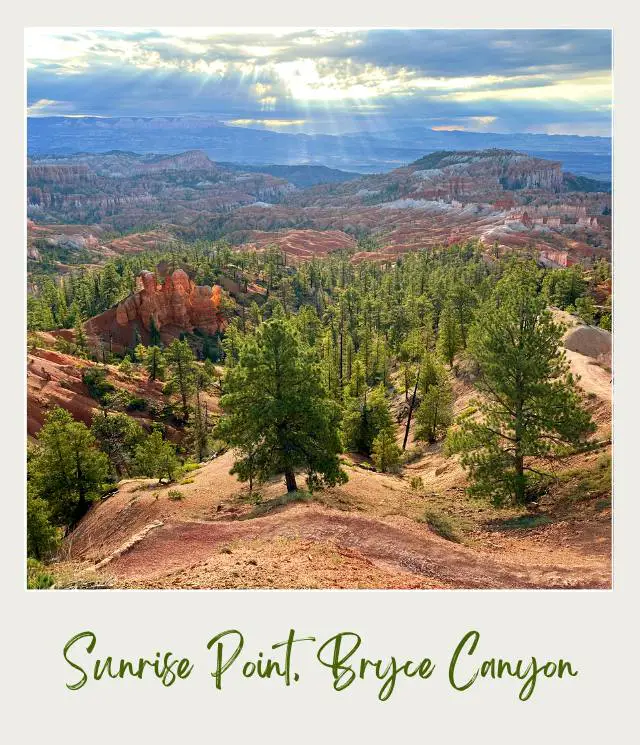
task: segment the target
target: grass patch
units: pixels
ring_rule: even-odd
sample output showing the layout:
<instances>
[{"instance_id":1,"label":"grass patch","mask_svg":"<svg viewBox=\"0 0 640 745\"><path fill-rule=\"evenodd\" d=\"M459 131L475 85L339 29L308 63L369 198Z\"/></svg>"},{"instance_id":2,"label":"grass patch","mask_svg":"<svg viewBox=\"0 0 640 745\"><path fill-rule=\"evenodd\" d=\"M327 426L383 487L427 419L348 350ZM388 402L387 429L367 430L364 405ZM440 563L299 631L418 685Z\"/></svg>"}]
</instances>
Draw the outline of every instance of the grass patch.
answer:
<instances>
[{"instance_id":1,"label":"grass patch","mask_svg":"<svg viewBox=\"0 0 640 745\"><path fill-rule=\"evenodd\" d=\"M52 574L47 571L47 567L37 560L31 558L27 560L27 589L49 589L54 585L55 580Z\"/></svg>"},{"instance_id":2,"label":"grass patch","mask_svg":"<svg viewBox=\"0 0 640 745\"><path fill-rule=\"evenodd\" d=\"M462 538L455 520L439 512L429 508L424 514L422 521L428 525L436 534L445 539L457 543L461 543Z\"/></svg>"},{"instance_id":3,"label":"grass patch","mask_svg":"<svg viewBox=\"0 0 640 745\"><path fill-rule=\"evenodd\" d=\"M195 480L192 478L187 478L182 480L179 482L182 486L183 485L194 483Z\"/></svg>"},{"instance_id":4,"label":"grass patch","mask_svg":"<svg viewBox=\"0 0 640 745\"><path fill-rule=\"evenodd\" d=\"M612 484L611 455L605 452L588 468L573 469L564 473L559 476L559 487L557 493L558 498L573 501L582 501L597 497L601 499L610 498Z\"/></svg>"},{"instance_id":5,"label":"grass patch","mask_svg":"<svg viewBox=\"0 0 640 745\"><path fill-rule=\"evenodd\" d=\"M525 514L517 517L494 523L494 527L507 530L527 530L543 526L552 523L552 519L545 515L529 515Z\"/></svg>"},{"instance_id":6,"label":"grass patch","mask_svg":"<svg viewBox=\"0 0 640 745\"><path fill-rule=\"evenodd\" d=\"M253 510L242 519L249 519L262 516L280 507L297 502L311 502L314 498L307 490L298 490L294 492L288 492L280 496L270 500L260 502L255 505Z\"/></svg>"},{"instance_id":7,"label":"grass patch","mask_svg":"<svg viewBox=\"0 0 640 745\"><path fill-rule=\"evenodd\" d=\"M458 414L456 418L457 422L461 422L474 414L478 411L478 407L473 405L469 405Z\"/></svg>"},{"instance_id":8,"label":"grass patch","mask_svg":"<svg viewBox=\"0 0 640 745\"><path fill-rule=\"evenodd\" d=\"M180 501L184 499L184 496L179 490L175 489L170 489L168 492L168 499L172 501Z\"/></svg>"},{"instance_id":9,"label":"grass patch","mask_svg":"<svg viewBox=\"0 0 640 745\"><path fill-rule=\"evenodd\" d=\"M422 477L418 476L413 476L410 480L410 486L413 491L422 491L424 487L424 483Z\"/></svg>"},{"instance_id":10,"label":"grass patch","mask_svg":"<svg viewBox=\"0 0 640 745\"><path fill-rule=\"evenodd\" d=\"M187 461L181 467L182 473L188 473L197 470L201 468L201 464Z\"/></svg>"},{"instance_id":11,"label":"grass patch","mask_svg":"<svg viewBox=\"0 0 640 745\"><path fill-rule=\"evenodd\" d=\"M401 461L403 465L411 464L420 459L424 453L422 448L418 446L414 446L404 451L401 457Z\"/></svg>"}]
</instances>

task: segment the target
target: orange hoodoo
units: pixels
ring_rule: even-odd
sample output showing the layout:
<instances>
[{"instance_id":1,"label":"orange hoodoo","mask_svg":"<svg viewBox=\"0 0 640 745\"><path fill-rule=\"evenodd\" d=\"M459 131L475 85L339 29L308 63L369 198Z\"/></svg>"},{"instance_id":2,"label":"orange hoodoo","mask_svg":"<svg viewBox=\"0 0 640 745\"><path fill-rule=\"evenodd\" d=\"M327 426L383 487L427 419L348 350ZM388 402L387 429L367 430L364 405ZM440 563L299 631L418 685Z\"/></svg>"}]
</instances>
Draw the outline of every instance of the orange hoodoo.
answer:
<instances>
[{"instance_id":1,"label":"orange hoodoo","mask_svg":"<svg viewBox=\"0 0 640 745\"><path fill-rule=\"evenodd\" d=\"M165 339L177 336L182 332L191 332L197 329L209 334L213 334L224 329L226 321L221 311L222 303L222 289L218 286L211 287L195 285L183 269L177 269L160 284L155 273L143 271L137 279L137 290L113 308L89 320L86 325L87 332L93 336L110 340L112 345L128 347L133 343L136 329L143 342L147 342L153 324Z\"/></svg>"}]
</instances>

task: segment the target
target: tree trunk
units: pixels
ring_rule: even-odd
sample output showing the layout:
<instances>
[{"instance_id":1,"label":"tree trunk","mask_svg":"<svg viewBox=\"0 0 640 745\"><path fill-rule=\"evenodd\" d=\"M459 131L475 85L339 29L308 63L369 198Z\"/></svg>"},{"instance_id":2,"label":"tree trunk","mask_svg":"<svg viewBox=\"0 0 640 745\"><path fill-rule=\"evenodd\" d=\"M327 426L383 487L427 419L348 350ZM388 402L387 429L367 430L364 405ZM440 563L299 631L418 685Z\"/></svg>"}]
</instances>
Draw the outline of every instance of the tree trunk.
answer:
<instances>
[{"instance_id":1,"label":"tree trunk","mask_svg":"<svg viewBox=\"0 0 640 745\"><path fill-rule=\"evenodd\" d=\"M515 495L517 504L524 504L526 500L526 483L524 473L524 456L520 454L516 454L515 459L515 469L516 473L515 486Z\"/></svg>"},{"instance_id":2,"label":"tree trunk","mask_svg":"<svg viewBox=\"0 0 640 745\"><path fill-rule=\"evenodd\" d=\"M297 485L294 471L285 471L285 478L287 490L288 494L289 493L297 491Z\"/></svg>"},{"instance_id":3,"label":"tree trunk","mask_svg":"<svg viewBox=\"0 0 640 745\"><path fill-rule=\"evenodd\" d=\"M408 439L413 411L415 406L416 396L420 378L421 372L420 366L417 371L415 384L411 401L409 409L403 442L402 450L405 451Z\"/></svg>"}]
</instances>

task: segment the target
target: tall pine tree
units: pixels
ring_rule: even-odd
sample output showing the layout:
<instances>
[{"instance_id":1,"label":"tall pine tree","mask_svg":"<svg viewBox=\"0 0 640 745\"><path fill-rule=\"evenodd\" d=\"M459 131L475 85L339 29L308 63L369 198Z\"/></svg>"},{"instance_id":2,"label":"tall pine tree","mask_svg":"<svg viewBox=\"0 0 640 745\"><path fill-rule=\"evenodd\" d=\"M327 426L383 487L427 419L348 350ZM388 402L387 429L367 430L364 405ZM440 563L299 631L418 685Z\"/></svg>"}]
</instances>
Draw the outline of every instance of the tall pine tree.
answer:
<instances>
[{"instance_id":1,"label":"tall pine tree","mask_svg":"<svg viewBox=\"0 0 640 745\"><path fill-rule=\"evenodd\" d=\"M547 476L539 463L547 458L557 459L563 455L569 445L575 446L595 429L589 415L583 408L560 344L564 328L553 321L551 313L547 310L545 297L538 292L538 272L533 262L519 261L508 267L490 299L482 306L470 331L468 349L480 369L477 385L484 397L478 402L480 417L464 419L458 432L449 439L450 450L462 452L461 463L469 470L472 481L470 493L491 497L495 504L510 502L521 504L532 498L531 477Z\"/></svg>"}]
</instances>

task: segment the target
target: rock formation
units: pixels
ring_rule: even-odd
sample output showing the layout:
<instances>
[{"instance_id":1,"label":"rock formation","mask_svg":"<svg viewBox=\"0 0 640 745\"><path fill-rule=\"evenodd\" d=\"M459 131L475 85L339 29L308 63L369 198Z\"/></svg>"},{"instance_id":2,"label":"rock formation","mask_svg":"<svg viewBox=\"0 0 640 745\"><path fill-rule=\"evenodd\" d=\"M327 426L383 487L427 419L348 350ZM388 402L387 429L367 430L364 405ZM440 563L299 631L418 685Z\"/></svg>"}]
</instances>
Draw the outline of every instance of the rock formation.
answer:
<instances>
[{"instance_id":1,"label":"rock formation","mask_svg":"<svg viewBox=\"0 0 640 745\"><path fill-rule=\"evenodd\" d=\"M225 328L226 322L222 307L223 289L219 286L196 286L182 269L177 269L161 283L155 273L143 271L138 278L138 290L111 309L89 320L85 326L89 336L97 341L108 342L113 351L121 351L135 344L136 331L142 342L149 342L153 325L158 330L163 341L167 342L185 332L201 331L211 335Z\"/></svg>"}]
</instances>

